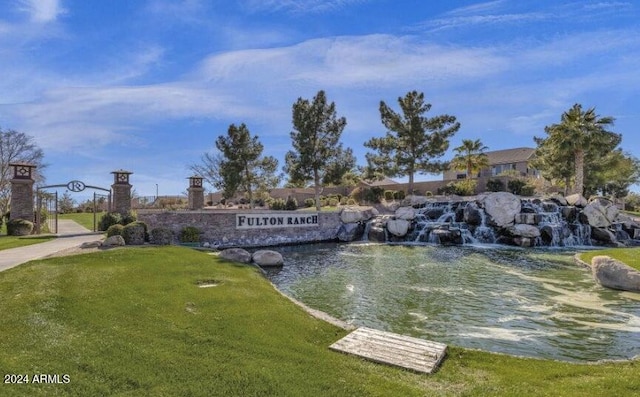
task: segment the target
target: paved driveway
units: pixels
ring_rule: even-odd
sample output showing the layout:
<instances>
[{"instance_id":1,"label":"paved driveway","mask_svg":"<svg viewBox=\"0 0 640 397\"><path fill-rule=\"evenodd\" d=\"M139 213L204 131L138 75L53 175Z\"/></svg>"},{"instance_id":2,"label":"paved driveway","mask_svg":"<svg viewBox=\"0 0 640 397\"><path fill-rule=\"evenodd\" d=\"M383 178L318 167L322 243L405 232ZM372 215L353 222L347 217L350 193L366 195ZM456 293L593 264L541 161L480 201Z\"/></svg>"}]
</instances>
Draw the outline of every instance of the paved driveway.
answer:
<instances>
[{"instance_id":1,"label":"paved driveway","mask_svg":"<svg viewBox=\"0 0 640 397\"><path fill-rule=\"evenodd\" d=\"M9 249L0 251L0 271L6 270L35 259L40 259L51 255L57 252L71 248L78 247L85 243L93 242L102 239L104 235L94 233L75 222L71 220L59 220L58 229L58 237L49 241L37 244Z\"/></svg>"}]
</instances>

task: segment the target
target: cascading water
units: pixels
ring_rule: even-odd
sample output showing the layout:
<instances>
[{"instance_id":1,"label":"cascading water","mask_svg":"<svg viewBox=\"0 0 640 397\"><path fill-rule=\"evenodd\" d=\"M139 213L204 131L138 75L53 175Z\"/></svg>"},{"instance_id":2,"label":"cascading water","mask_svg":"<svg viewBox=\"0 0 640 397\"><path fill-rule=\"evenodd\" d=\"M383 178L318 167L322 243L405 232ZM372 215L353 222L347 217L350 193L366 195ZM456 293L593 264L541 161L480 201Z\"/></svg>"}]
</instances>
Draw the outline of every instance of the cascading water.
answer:
<instances>
[{"instance_id":1,"label":"cascading water","mask_svg":"<svg viewBox=\"0 0 640 397\"><path fill-rule=\"evenodd\" d=\"M640 241L636 236L640 235L640 228L635 221L624 218L616 218L617 210L610 204L601 204L604 200L585 206L568 205L566 201L547 199L520 199L513 195L504 199L504 203L496 204L495 199L489 200L490 195L474 201L427 202L419 208L405 207L397 209L396 216L386 215L375 218L367 223L363 240L367 241L400 243L405 242L450 245L479 244L502 244L526 247L565 247L590 246L594 244L614 246L622 243L628 245L640 245ZM394 234L390 233L387 225L392 226ZM509 195L509 193L500 192L495 194ZM598 216L608 217L603 221ZM603 222L604 226L598 226ZM406 225L407 220L411 223Z\"/></svg>"},{"instance_id":2,"label":"cascading water","mask_svg":"<svg viewBox=\"0 0 640 397\"><path fill-rule=\"evenodd\" d=\"M493 244L496 242L496 238L494 230L486 224L486 213L482 210L478 210L481 218L481 225L477 226L473 234L473 236L477 243L488 244Z\"/></svg>"},{"instance_id":3,"label":"cascading water","mask_svg":"<svg viewBox=\"0 0 640 397\"><path fill-rule=\"evenodd\" d=\"M528 202L526 208L532 209L535 214L539 215L539 221L538 226L541 231L541 237L536 239L536 246L566 247L583 246L587 246L591 245L591 227L587 224L582 224L576 219L570 223L562 212L562 208L554 203L540 203Z\"/></svg>"}]
</instances>

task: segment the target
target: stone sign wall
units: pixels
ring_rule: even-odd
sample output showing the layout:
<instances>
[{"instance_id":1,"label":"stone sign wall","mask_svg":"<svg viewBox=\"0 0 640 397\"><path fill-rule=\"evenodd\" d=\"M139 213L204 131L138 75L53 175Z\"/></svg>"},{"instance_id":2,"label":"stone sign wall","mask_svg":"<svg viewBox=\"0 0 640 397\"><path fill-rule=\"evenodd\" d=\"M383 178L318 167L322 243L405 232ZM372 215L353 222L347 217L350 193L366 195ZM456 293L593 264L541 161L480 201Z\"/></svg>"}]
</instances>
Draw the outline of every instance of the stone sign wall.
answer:
<instances>
[{"instance_id":1,"label":"stone sign wall","mask_svg":"<svg viewBox=\"0 0 640 397\"><path fill-rule=\"evenodd\" d=\"M146 223L150 230L159 227L169 228L175 236L179 236L182 229L187 226L193 226L202 231L201 242L210 244L220 248L237 246L248 247L270 246L284 244L317 242L335 240L342 223L338 212L328 212L314 213L284 211L280 212L268 211L248 211L236 212L225 210L182 211L167 211L139 210L138 219Z\"/></svg>"}]
</instances>

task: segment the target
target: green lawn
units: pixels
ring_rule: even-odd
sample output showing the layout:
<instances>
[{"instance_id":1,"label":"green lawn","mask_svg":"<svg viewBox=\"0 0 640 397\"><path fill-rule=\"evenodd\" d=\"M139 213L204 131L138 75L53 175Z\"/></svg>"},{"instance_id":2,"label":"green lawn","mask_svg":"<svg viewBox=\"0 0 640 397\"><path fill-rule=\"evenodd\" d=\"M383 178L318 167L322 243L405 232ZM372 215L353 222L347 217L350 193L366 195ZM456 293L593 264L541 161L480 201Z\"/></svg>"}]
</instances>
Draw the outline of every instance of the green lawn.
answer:
<instances>
[{"instance_id":1,"label":"green lawn","mask_svg":"<svg viewBox=\"0 0 640 397\"><path fill-rule=\"evenodd\" d=\"M73 220L86 228L90 230L94 229L94 213L69 213L67 214L63 214L59 215L59 219L69 219ZM102 217L103 213L96 213L96 226L99 222L101 217Z\"/></svg>"},{"instance_id":2,"label":"green lawn","mask_svg":"<svg viewBox=\"0 0 640 397\"><path fill-rule=\"evenodd\" d=\"M0 273L0 310L2 321L0 331L0 374L67 374L69 384L0 385L0 396L76 395L81 396L116 395L139 396L432 396L453 395L483 396L487 395L514 396L544 395L591 396L631 395L640 389L640 361L586 365L518 358L451 347L441 369L434 375L417 374L330 351L327 347L347 332L314 318L276 292L255 268L232 264L198 251L177 247L115 249L97 253L35 261ZM213 283L213 288L198 288L198 282Z\"/></svg>"},{"instance_id":3,"label":"green lawn","mask_svg":"<svg viewBox=\"0 0 640 397\"><path fill-rule=\"evenodd\" d=\"M42 237L38 236L28 236L24 237L8 236L5 223L0 228L0 251L3 250L18 247L31 245L44 242L55 237L49 236Z\"/></svg>"},{"instance_id":4,"label":"green lawn","mask_svg":"<svg viewBox=\"0 0 640 397\"><path fill-rule=\"evenodd\" d=\"M614 248L592 251L586 252L580 254L580 258L587 263L591 263L591 260L594 256L603 255L609 256L622 262L640 271L640 246L635 248Z\"/></svg>"},{"instance_id":5,"label":"green lawn","mask_svg":"<svg viewBox=\"0 0 640 397\"><path fill-rule=\"evenodd\" d=\"M42 236L44 237L36 236L21 237L11 236L7 236L5 233L0 236L0 251L3 250L18 247L31 245L51 240L54 236Z\"/></svg>"}]
</instances>

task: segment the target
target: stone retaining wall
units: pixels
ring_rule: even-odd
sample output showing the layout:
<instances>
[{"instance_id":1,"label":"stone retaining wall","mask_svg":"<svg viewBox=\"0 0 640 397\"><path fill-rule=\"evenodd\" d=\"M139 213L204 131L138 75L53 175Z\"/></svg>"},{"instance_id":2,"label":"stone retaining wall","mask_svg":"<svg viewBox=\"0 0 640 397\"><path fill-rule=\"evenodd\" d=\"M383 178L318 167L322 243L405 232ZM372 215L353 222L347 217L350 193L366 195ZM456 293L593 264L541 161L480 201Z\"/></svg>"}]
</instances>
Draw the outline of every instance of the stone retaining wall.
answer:
<instances>
[{"instance_id":1,"label":"stone retaining wall","mask_svg":"<svg viewBox=\"0 0 640 397\"><path fill-rule=\"evenodd\" d=\"M339 229L342 224L338 212L320 212L286 211L278 212L274 211L244 210L239 211L217 210L187 211L167 211L139 210L138 215L138 220L145 222L150 230L159 227L169 228L177 239L183 228L187 226L192 226L201 230L201 243L208 243L219 248L234 247L254 247L301 243L306 243L335 240ZM237 215L246 215L255 217L266 216L282 216L285 220L282 226L266 224L265 228L261 226L262 221L252 228L238 227ZM287 225L287 217L296 217L309 218L314 224ZM310 219L315 215L318 219Z\"/></svg>"}]
</instances>

